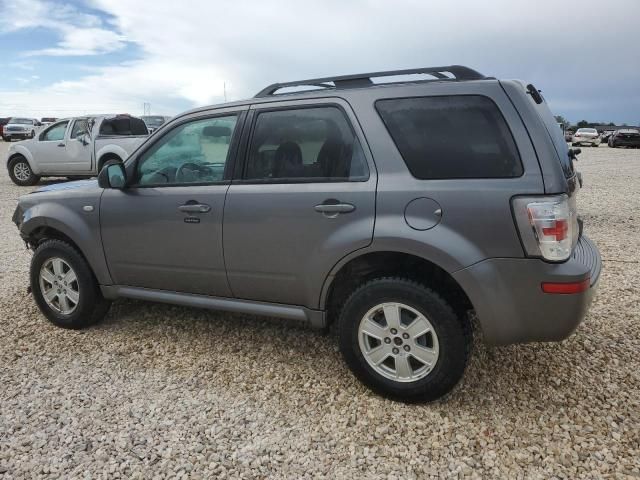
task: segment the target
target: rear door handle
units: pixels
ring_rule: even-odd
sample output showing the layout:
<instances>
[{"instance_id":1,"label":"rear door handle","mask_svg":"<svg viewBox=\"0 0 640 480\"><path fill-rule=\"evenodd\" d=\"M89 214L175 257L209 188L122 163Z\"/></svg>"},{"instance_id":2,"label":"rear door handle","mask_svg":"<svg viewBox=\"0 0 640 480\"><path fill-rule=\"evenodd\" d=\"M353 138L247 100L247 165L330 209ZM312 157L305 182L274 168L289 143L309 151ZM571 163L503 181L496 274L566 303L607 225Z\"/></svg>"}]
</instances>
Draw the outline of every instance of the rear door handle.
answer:
<instances>
[{"instance_id":1,"label":"rear door handle","mask_svg":"<svg viewBox=\"0 0 640 480\"><path fill-rule=\"evenodd\" d=\"M60 143L56 146L61 147L65 147L65 143Z\"/></svg>"},{"instance_id":2,"label":"rear door handle","mask_svg":"<svg viewBox=\"0 0 640 480\"><path fill-rule=\"evenodd\" d=\"M181 212L190 213L205 213L209 212L212 208L208 205L204 204L191 203L187 203L178 207Z\"/></svg>"},{"instance_id":3,"label":"rear door handle","mask_svg":"<svg viewBox=\"0 0 640 480\"><path fill-rule=\"evenodd\" d=\"M355 205L347 203L342 203L335 201L326 201L321 204L316 205L314 208L316 212L323 213L327 215L331 215L336 216L342 213L348 213L352 212L356 209Z\"/></svg>"}]
</instances>

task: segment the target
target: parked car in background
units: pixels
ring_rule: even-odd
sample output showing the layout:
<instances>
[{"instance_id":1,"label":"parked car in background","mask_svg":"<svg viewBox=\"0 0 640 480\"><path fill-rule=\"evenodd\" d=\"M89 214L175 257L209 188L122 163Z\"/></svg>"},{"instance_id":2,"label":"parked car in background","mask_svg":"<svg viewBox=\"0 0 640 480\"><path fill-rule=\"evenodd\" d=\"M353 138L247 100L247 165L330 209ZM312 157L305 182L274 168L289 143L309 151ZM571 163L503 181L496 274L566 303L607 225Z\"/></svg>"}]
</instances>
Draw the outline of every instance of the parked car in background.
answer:
<instances>
[{"instance_id":1,"label":"parked car in background","mask_svg":"<svg viewBox=\"0 0 640 480\"><path fill-rule=\"evenodd\" d=\"M568 143L572 141L574 130L567 129L564 134L565 141Z\"/></svg>"},{"instance_id":2,"label":"parked car in background","mask_svg":"<svg viewBox=\"0 0 640 480\"><path fill-rule=\"evenodd\" d=\"M620 129L615 132L609 137L608 142L608 146L614 148L622 147L635 148L640 148L640 130L634 129Z\"/></svg>"},{"instance_id":3,"label":"parked car in background","mask_svg":"<svg viewBox=\"0 0 640 480\"><path fill-rule=\"evenodd\" d=\"M50 125L58 120L58 118L54 117L42 117L40 121L43 127Z\"/></svg>"},{"instance_id":4,"label":"parked car in background","mask_svg":"<svg viewBox=\"0 0 640 480\"><path fill-rule=\"evenodd\" d=\"M10 141L16 138L22 140L32 138L34 138L36 133L41 125L41 124L37 119L20 117L11 117L3 129L2 138L6 141Z\"/></svg>"},{"instance_id":5,"label":"parked car in background","mask_svg":"<svg viewBox=\"0 0 640 480\"><path fill-rule=\"evenodd\" d=\"M601 143L607 143L612 134L617 130L613 129L605 129L607 130L603 130L601 134Z\"/></svg>"},{"instance_id":6,"label":"parked car in background","mask_svg":"<svg viewBox=\"0 0 640 480\"><path fill-rule=\"evenodd\" d=\"M153 115L151 116L142 116L140 117L146 124L150 134L152 133L169 120L172 117L165 116Z\"/></svg>"},{"instance_id":7,"label":"parked car in background","mask_svg":"<svg viewBox=\"0 0 640 480\"><path fill-rule=\"evenodd\" d=\"M3 136L3 133L4 127L8 122L10 118L11 117L3 117L5 118L0 118L0 138L4 137Z\"/></svg>"},{"instance_id":8,"label":"parked car in background","mask_svg":"<svg viewBox=\"0 0 640 480\"><path fill-rule=\"evenodd\" d=\"M584 317L597 287L602 264L596 246L584 235L577 209L579 186L570 151L543 97L533 85L514 80L498 80L461 65L342 76L270 85L251 99L189 111L170 121L121 163L106 164L96 180L46 186L20 198L13 219L33 253L30 278L34 300L51 323L64 328L83 328L103 319L113 298L130 298L280 317L325 329L335 321L340 351L357 378L379 393L405 401L431 401L448 393L461 380L472 351L472 318L477 318L485 341L496 344L561 340L571 334ZM410 76L408 83L397 82L400 75ZM308 89L286 94L288 88ZM415 81L416 74L432 80Z\"/></svg>"},{"instance_id":9,"label":"parked car in background","mask_svg":"<svg viewBox=\"0 0 640 480\"><path fill-rule=\"evenodd\" d=\"M96 175L104 163L110 160L122 162L149 134L144 122L138 118L125 115L103 116L79 117L61 120L46 128L33 139L10 146L7 157L6 163L11 180L18 185L24 186L36 184L41 176L88 177Z\"/></svg>"},{"instance_id":10,"label":"parked car in background","mask_svg":"<svg viewBox=\"0 0 640 480\"><path fill-rule=\"evenodd\" d=\"M574 134L572 138L572 146L584 145L588 145L596 147L600 144L601 140L599 134L595 128L579 128Z\"/></svg>"}]
</instances>

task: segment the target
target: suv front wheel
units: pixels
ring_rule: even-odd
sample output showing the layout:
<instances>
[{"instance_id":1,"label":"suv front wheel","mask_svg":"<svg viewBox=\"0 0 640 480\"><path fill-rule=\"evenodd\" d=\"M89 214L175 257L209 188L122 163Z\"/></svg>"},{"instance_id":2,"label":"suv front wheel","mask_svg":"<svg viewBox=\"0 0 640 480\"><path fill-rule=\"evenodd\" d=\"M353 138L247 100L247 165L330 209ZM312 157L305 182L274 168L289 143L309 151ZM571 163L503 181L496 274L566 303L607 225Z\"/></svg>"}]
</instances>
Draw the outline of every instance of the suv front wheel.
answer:
<instances>
[{"instance_id":1,"label":"suv front wheel","mask_svg":"<svg viewBox=\"0 0 640 480\"><path fill-rule=\"evenodd\" d=\"M432 401L444 396L454 388L464 374L470 351L472 335L469 323L456 315L450 305L434 291L412 280L400 278L380 278L368 282L353 292L343 307L339 321L339 336L340 348L347 364L358 378L375 391L387 397L407 402Z\"/></svg>"},{"instance_id":2,"label":"suv front wheel","mask_svg":"<svg viewBox=\"0 0 640 480\"><path fill-rule=\"evenodd\" d=\"M69 244L61 240L53 239L44 241L36 249L32 259L30 273L31 289L37 304L44 315L55 325L63 328L78 329L86 327L99 321L105 316L111 304L101 294L99 287L89 266L81 254Z\"/></svg>"}]
</instances>

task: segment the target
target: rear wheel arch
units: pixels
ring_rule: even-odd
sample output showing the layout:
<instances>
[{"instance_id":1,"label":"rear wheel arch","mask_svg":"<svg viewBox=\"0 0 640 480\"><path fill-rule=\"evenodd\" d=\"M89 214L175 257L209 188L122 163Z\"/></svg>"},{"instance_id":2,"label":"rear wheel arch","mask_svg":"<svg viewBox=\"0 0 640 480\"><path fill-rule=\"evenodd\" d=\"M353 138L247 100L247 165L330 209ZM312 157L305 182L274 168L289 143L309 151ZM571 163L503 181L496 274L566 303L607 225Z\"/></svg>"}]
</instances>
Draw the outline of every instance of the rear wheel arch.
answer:
<instances>
[{"instance_id":1,"label":"rear wheel arch","mask_svg":"<svg viewBox=\"0 0 640 480\"><path fill-rule=\"evenodd\" d=\"M123 162L122 158L117 154L116 153L108 152L110 153L106 153L101 156L98 162L98 174L102 168L107 161L111 161L114 160L119 162Z\"/></svg>"},{"instance_id":2,"label":"rear wheel arch","mask_svg":"<svg viewBox=\"0 0 640 480\"><path fill-rule=\"evenodd\" d=\"M413 280L433 290L440 295L455 309L457 314L463 317L468 310L472 310L473 306L467 294L451 274L435 263L425 258L408 253L393 251L377 251L366 253L351 259L339 268L335 274L326 280L320 307L327 311L329 324L336 319L341 307L353 291L365 283L379 277L400 277Z\"/></svg>"}]
</instances>

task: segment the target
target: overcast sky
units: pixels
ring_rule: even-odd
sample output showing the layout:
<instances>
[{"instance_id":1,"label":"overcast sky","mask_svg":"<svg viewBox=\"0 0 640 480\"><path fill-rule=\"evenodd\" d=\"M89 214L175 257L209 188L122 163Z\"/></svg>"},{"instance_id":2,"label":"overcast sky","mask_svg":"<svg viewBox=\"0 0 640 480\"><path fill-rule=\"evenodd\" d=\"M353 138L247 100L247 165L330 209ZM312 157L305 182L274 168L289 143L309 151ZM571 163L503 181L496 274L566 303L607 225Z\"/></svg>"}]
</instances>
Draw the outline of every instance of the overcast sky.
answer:
<instances>
[{"instance_id":1,"label":"overcast sky","mask_svg":"<svg viewBox=\"0 0 640 480\"><path fill-rule=\"evenodd\" d=\"M41 117L103 112L142 114L143 103L150 102L152 114L175 114L189 108L224 101L224 83L229 101L249 97L269 83L310 77L436 65L463 64L498 78L520 78L534 83L544 94L554 112L574 121L583 120L640 124L640 0L562 2L547 0L433 1L324 0L320 1L110 0L65 1L27 0L0 0L0 116L23 115Z\"/></svg>"}]
</instances>

